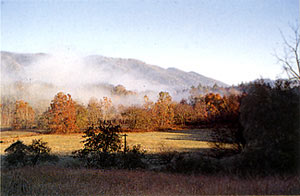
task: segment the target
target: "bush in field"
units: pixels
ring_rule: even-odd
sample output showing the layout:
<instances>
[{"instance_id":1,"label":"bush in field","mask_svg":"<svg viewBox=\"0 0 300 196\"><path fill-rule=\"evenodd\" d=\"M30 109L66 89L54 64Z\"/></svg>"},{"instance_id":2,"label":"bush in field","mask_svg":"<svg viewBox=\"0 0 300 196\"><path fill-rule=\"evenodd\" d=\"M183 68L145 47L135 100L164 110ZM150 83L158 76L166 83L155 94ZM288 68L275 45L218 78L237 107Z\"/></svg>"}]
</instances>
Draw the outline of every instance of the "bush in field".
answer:
<instances>
[{"instance_id":1,"label":"bush in field","mask_svg":"<svg viewBox=\"0 0 300 196\"><path fill-rule=\"evenodd\" d=\"M183 173L187 173L191 174L192 173L211 174L215 174L221 171L221 168L220 161L211 157L200 155L202 156L196 156L192 154L177 153L173 158L170 163L166 165L166 167L167 171Z\"/></svg>"},{"instance_id":2,"label":"bush in field","mask_svg":"<svg viewBox=\"0 0 300 196\"><path fill-rule=\"evenodd\" d=\"M244 169L246 171L255 171L261 173L284 172L296 172L299 168L300 128L299 124L300 114L300 88L287 81L280 80L275 83L274 88L262 81L258 81L250 85L248 88L247 96L243 98L240 109L241 115L241 123L244 128L244 132L243 135L246 141L246 145L241 155L240 163L237 167Z\"/></svg>"},{"instance_id":3,"label":"bush in field","mask_svg":"<svg viewBox=\"0 0 300 196\"><path fill-rule=\"evenodd\" d=\"M110 122L104 121L100 121L98 126L92 126L87 129L83 138L87 138L83 141L84 145L84 148L73 152L75 158L79 158L84 161L87 167L106 167L110 165L114 165L115 159L114 155L110 155L110 153L119 151L121 148L121 141L119 133L120 133L120 126L114 125Z\"/></svg>"},{"instance_id":4,"label":"bush in field","mask_svg":"<svg viewBox=\"0 0 300 196\"><path fill-rule=\"evenodd\" d=\"M131 149L127 147L126 154L121 152L122 143L121 142L120 129L120 125L113 125L111 122L105 121L99 123L99 126L95 127L88 128L85 132L84 138L87 138L84 142L84 148L77 151L73 152L74 158L78 158L83 161L86 167L94 167L98 168L107 167L130 168L144 167L143 163L141 159L144 153L141 149L139 145L135 146Z\"/></svg>"},{"instance_id":5,"label":"bush in field","mask_svg":"<svg viewBox=\"0 0 300 196\"><path fill-rule=\"evenodd\" d=\"M142 168L146 168L147 166L142 160L146 151L142 149L140 144L136 145L135 145L131 148L127 147L126 153L122 154L120 158L121 158L121 168L129 169Z\"/></svg>"},{"instance_id":6,"label":"bush in field","mask_svg":"<svg viewBox=\"0 0 300 196\"><path fill-rule=\"evenodd\" d=\"M24 166L29 165L34 166L40 162L43 162L50 161L54 162L58 160L58 157L49 154L51 150L48 146L47 148L47 143L42 141L41 139L37 140L32 140L32 144L30 145L24 145L22 141L18 141L9 146L5 151L7 155L4 160L7 167L22 166Z\"/></svg>"},{"instance_id":7,"label":"bush in field","mask_svg":"<svg viewBox=\"0 0 300 196\"><path fill-rule=\"evenodd\" d=\"M100 122L99 126L95 127L93 126L89 127L84 133L86 134L83 137L87 140L83 141L84 145L84 150L87 152L100 152L107 153L119 151L121 148L121 141L119 133L120 133L120 126L118 125L114 125L109 121L102 121L104 122Z\"/></svg>"}]
</instances>

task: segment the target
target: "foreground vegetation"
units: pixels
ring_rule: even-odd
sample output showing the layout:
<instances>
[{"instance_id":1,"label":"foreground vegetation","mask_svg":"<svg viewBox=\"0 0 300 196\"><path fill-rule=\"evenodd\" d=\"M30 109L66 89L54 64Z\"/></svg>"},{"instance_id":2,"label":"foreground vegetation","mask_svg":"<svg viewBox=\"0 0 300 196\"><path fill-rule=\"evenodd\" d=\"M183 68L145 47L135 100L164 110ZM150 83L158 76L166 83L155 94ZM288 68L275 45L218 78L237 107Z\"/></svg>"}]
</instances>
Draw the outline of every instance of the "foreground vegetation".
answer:
<instances>
[{"instance_id":1,"label":"foreground vegetation","mask_svg":"<svg viewBox=\"0 0 300 196\"><path fill-rule=\"evenodd\" d=\"M234 176L230 176L216 175L212 176L202 175L188 175L180 174L160 173L148 171L109 170L79 169L75 169L53 166L41 166L33 168L28 167L12 170L2 170L1 189L2 195L196 195L229 194L248 195L252 194L257 195L275 195L300 194L300 178L295 176L276 176L261 178L240 179Z\"/></svg>"}]
</instances>

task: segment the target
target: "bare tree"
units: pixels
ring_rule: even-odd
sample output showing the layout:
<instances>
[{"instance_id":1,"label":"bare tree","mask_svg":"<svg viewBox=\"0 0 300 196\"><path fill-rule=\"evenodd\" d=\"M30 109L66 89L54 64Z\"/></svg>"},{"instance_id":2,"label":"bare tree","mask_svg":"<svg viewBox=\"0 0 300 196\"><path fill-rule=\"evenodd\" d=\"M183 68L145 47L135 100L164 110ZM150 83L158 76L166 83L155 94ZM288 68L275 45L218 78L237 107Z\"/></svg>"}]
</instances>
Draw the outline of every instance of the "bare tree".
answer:
<instances>
[{"instance_id":1,"label":"bare tree","mask_svg":"<svg viewBox=\"0 0 300 196\"><path fill-rule=\"evenodd\" d=\"M292 30L294 35L289 39L288 39L284 36L282 32L281 33L283 40L284 47L283 52L284 52L282 56L280 56L276 54L276 58L278 59L279 63L281 63L288 76L290 80L295 80L299 82L300 82L300 71L299 46L300 42L299 25L296 26L298 27L291 27Z\"/></svg>"}]
</instances>

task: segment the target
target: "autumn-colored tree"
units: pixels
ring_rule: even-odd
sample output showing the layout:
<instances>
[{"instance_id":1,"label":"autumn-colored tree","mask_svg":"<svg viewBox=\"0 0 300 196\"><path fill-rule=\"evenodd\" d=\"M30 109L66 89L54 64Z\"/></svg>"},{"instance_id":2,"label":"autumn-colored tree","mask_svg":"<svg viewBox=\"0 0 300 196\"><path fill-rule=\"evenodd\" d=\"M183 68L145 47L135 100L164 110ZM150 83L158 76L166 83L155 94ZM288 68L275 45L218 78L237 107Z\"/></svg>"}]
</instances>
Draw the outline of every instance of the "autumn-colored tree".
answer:
<instances>
[{"instance_id":1,"label":"autumn-colored tree","mask_svg":"<svg viewBox=\"0 0 300 196\"><path fill-rule=\"evenodd\" d=\"M174 103L172 102L172 98L169 94L168 92L161 92L160 91L158 100L155 104L153 109L154 113L154 119L156 127L160 128L158 129L170 128L172 125L174 121Z\"/></svg>"},{"instance_id":2,"label":"autumn-colored tree","mask_svg":"<svg viewBox=\"0 0 300 196\"><path fill-rule=\"evenodd\" d=\"M54 98L51 102L49 110L50 119L49 120L49 127L52 132L63 133L67 133L78 132L79 130L76 124L76 113L75 104L73 100L72 99L70 94L65 95L63 92L59 92Z\"/></svg>"},{"instance_id":3,"label":"autumn-colored tree","mask_svg":"<svg viewBox=\"0 0 300 196\"><path fill-rule=\"evenodd\" d=\"M37 126L39 129L46 130L50 130L49 126L50 122L50 114L49 110L48 110L44 112L37 117Z\"/></svg>"},{"instance_id":4,"label":"autumn-colored tree","mask_svg":"<svg viewBox=\"0 0 300 196\"><path fill-rule=\"evenodd\" d=\"M107 97L103 97L103 100L100 100L102 108L103 118L104 121L111 120L115 117L116 110L113 105L111 99Z\"/></svg>"},{"instance_id":5,"label":"autumn-colored tree","mask_svg":"<svg viewBox=\"0 0 300 196\"><path fill-rule=\"evenodd\" d=\"M143 109L137 106L130 106L123 111L122 116L126 119L126 123L130 129L139 129L143 123L142 118L142 111Z\"/></svg>"},{"instance_id":6,"label":"autumn-colored tree","mask_svg":"<svg viewBox=\"0 0 300 196\"><path fill-rule=\"evenodd\" d=\"M187 122L191 122L193 114L193 107L186 102L188 101L182 100L180 103L175 105L174 110L174 118L175 124L180 125L186 125Z\"/></svg>"},{"instance_id":7,"label":"autumn-colored tree","mask_svg":"<svg viewBox=\"0 0 300 196\"><path fill-rule=\"evenodd\" d=\"M120 85L115 86L112 90L111 93L112 95L121 96L134 95L135 93L135 92L127 90L124 86L119 84Z\"/></svg>"},{"instance_id":8,"label":"autumn-colored tree","mask_svg":"<svg viewBox=\"0 0 300 196\"><path fill-rule=\"evenodd\" d=\"M151 101L147 95L145 95L144 98L144 102L143 106L145 110L151 110L152 109L154 105L152 101Z\"/></svg>"},{"instance_id":9,"label":"autumn-colored tree","mask_svg":"<svg viewBox=\"0 0 300 196\"><path fill-rule=\"evenodd\" d=\"M88 127L88 111L86 107L84 105L80 104L76 103L78 104L75 104L76 114L76 123L77 127L81 130L86 130Z\"/></svg>"},{"instance_id":10,"label":"autumn-colored tree","mask_svg":"<svg viewBox=\"0 0 300 196\"><path fill-rule=\"evenodd\" d=\"M12 123L13 128L18 129L25 128L30 128L33 126L35 118L35 113L31 106L26 102L22 100L20 100L15 102L15 108L13 118L13 125Z\"/></svg>"},{"instance_id":11,"label":"autumn-colored tree","mask_svg":"<svg viewBox=\"0 0 300 196\"><path fill-rule=\"evenodd\" d=\"M238 95L230 95L228 96L223 96L223 104L221 110L221 115L223 119L223 120L227 120L234 121L238 119L239 118L239 114L240 104L242 96Z\"/></svg>"},{"instance_id":12,"label":"autumn-colored tree","mask_svg":"<svg viewBox=\"0 0 300 196\"><path fill-rule=\"evenodd\" d=\"M89 126L95 125L96 127L99 123L99 119L103 119L102 106L101 102L99 101L95 98L91 98L89 101L87 109L88 115L88 122Z\"/></svg>"},{"instance_id":13,"label":"autumn-colored tree","mask_svg":"<svg viewBox=\"0 0 300 196\"><path fill-rule=\"evenodd\" d=\"M13 118L15 109L15 102L13 98L9 97L1 97L1 108L0 106L1 112L1 123L0 123L2 127L11 127L13 122Z\"/></svg>"},{"instance_id":14,"label":"autumn-colored tree","mask_svg":"<svg viewBox=\"0 0 300 196\"><path fill-rule=\"evenodd\" d=\"M203 97L202 96L200 97L196 97L194 100L193 108L194 110L193 121L197 124L205 122L209 121L208 120L208 115L207 106L205 102Z\"/></svg>"},{"instance_id":15,"label":"autumn-colored tree","mask_svg":"<svg viewBox=\"0 0 300 196\"><path fill-rule=\"evenodd\" d=\"M217 100L211 100L210 104L211 103L216 105L214 106L218 109L219 115L214 117L218 122L211 131L210 137L216 142L210 144L213 149L216 153L215 155L218 157L226 156L238 153L242 151L245 145L245 140L243 134L243 128L240 122L240 111L239 113L240 108L241 98L243 96L235 95L224 96L221 98L218 96L211 95L211 97L217 98ZM232 148L228 149L225 145L229 143L232 144Z\"/></svg>"},{"instance_id":16,"label":"autumn-colored tree","mask_svg":"<svg viewBox=\"0 0 300 196\"><path fill-rule=\"evenodd\" d=\"M149 98L146 94L144 97L143 111L142 115L143 113L143 118L144 124L143 126L148 130L152 129L154 128L152 124L153 124L154 118L152 117L156 115L154 115L154 109L153 111L154 105L154 104Z\"/></svg>"},{"instance_id":17,"label":"autumn-colored tree","mask_svg":"<svg viewBox=\"0 0 300 196\"><path fill-rule=\"evenodd\" d=\"M130 129L137 129L148 130L153 128L152 124L151 123L151 116L149 116L149 112L143 108L139 106L130 106L123 111L122 116L126 119L126 123Z\"/></svg>"},{"instance_id":18,"label":"autumn-colored tree","mask_svg":"<svg viewBox=\"0 0 300 196\"><path fill-rule=\"evenodd\" d=\"M214 121L215 120L220 116L221 112L221 110L224 106L224 101L222 97L218 94L210 93L206 95L204 99L207 106L208 115L209 119Z\"/></svg>"}]
</instances>

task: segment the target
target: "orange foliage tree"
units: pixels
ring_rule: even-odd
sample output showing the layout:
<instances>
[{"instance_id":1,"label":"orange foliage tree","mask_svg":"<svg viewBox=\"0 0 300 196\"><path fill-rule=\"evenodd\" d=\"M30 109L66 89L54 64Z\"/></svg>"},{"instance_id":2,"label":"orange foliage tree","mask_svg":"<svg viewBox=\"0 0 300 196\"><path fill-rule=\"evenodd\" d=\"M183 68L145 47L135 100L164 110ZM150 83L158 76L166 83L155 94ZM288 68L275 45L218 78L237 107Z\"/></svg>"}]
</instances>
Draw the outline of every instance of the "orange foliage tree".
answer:
<instances>
[{"instance_id":1,"label":"orange foliage tree","mask_svg":"<svg viewBox=\"0 0 300 196\"><path fill-rule=\"evenodd\" d=\"M169 94L168 92L160 92L158 101L156 102L153 108L153 112L154 116L153 116L156 127L160 129L166 128L170 128L173 125L174 121L174 103L172 102L172 98Z\"/></svg>"},{"instance_id":2,"label":"orange foliage tree","mask_svg":"<svg viewBox=\"0 0 300 196\"><path fill-rule=\"evenodd\" d=\"M128 126L128 128L133 129L146 129L148 124L145 119L147 116L146 111L142 108L138 106L129 106L131 107L127 107L122 113L122 115L126 122Z\"/></svg>"},{"instance_id":3,"label":"orange foliage tree","mask_svg":"<svg viewBox=\"0 0 300 196\"><path fill-rule=\"evenodd\" d=\"M208 108L206 103L205 102L203 97L199 97L201 98L196 98L194 102L193 108L194 110L193 120L197 122L207 122L208 120Z\"/></svg>"},{"instance_id":4,"label":"orange foliage tree","mask_svg":"<svg viewBox=\"0 0 300 196\"><path fill-rule=\"evenodd\" d=\"M220 116L221 112L221 110L224 106L223 98L218 94L210 93L206 95L204 99L207 106L208 115L209 119L214 121L215 120Z\"/></svg>"},{"instance_id":5,"label":"orange foliage tree","mask_svg":"<svg viewBox=\"0 0 300 196\"><path fill-rule=\"evenodd\" d=\"M210 120L222 120L220 121L229 120L234 120L238 119L241 96L235 95L223 96L223 97L218 94L210 93L205 96L205 101L207 105L209 114Z\"/></svg>"},{"instance_id":6,"label":"orange foliage tree","mask_svg":"<svg viewBox=\"0 0 300 196\"><path fill-rule=\"evenodd\" d=\"M61 133L69 133L76 132L79 130L76 124L76 114L75 103L72 99L70 94L65 95L63 92L59 92L54 98L51 102L50 107L48 112L49 114L49 127L52 132Z\"/></svg>"},{"instance_id":7,"label":"orange foliage tree","mask_svg":"<svg viewBox=\"0 0 300 196\"><path fill-rule=\"evenodd\" d=\"M16 129L26 128L30 128L33 126L35 118L35 113L31 106L26 102L22 100L20 100L15 102L15 108L13 118L13 122L12 127Z\"/></svg>"},{"instance_id":8,"label":"orange foliage tree","mask_svg":"<svg viewBox=\"0 0 300 196\"><path fill-rule=\"evenodd\" d=\"M186 125L186 123L191 121L193 116L193 108L192 106L188 104L186 100L182 100L180 103L175 105L174 110L174 118L175 124L180 125Z\"/></svg>"}]
</instances>

